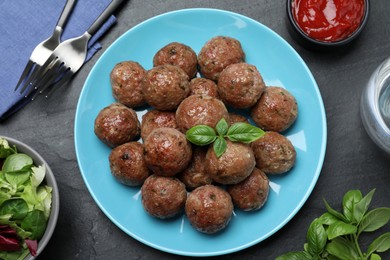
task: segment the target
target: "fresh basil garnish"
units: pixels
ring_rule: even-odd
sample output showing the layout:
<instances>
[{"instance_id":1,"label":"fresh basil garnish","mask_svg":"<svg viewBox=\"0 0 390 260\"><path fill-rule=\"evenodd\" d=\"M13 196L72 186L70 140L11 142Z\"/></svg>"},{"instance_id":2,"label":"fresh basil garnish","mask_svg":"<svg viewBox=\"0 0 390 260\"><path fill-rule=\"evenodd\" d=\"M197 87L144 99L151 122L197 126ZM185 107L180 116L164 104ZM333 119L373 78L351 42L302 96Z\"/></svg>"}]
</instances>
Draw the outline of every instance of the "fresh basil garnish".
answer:
<instances>
[{"instance_id":1,"label":"fresh basil garnish","mask_svg":"<svg viewBox=\"0 0 390 260\"><path fill-rule=\"evenodd\" d=\"M191 128L186 132L186 136L188 140L192 143L197 145L202 146L210 144L214 142L213 147L215 153L218 158L226 151L227 147L226 138L234 142L238 142L249 143L254 141L261 137L264 133L264 131L257 127L253 125L245 123L236 123L229 127L229 125L223 117L216 125L216 132L212 127L204 125L198 125Z\"/></svg>"}]
</instances>

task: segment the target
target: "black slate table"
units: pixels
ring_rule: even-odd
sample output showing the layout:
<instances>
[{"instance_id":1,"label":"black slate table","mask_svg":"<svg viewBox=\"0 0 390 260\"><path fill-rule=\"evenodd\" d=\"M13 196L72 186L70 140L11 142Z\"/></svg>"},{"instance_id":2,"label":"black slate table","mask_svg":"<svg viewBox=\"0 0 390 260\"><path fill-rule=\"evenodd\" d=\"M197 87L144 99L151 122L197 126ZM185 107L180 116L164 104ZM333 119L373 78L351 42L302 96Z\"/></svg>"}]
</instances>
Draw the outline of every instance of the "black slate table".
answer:
<instances>
[{"instance_id":1,"label":"black slate table","mask_svg":"<svg viewBox=\"0 0 390 260\"><path fill-rule=\"evenodd\" d=\"M125 3L117 13L118 22L105 36L101 41L103 49L77 73L60 99L58 94L47 100L40 98L33 102L0 125L0 134L12 137L25 142L40 152L50 165L56 176L60 192L61 208L57 226L52 238L39 259L180 259L185 257L165 253L146 246L126 234L110 221L98 207L89 193L82 179L77 163L74 146L74 135L73 131L76 106L81 89L91 69L104 50L121 35L134 26L147 19L166 12L179 9L199 7L217 8L236 12L254 19L269 27L289 42L301 56L312 72L318 84L325 106L328 130L327 150L322 170L318 181L312 193L305 204L292 220L274 235L262 242L242 251L219 257L223 259L273 259L288 251L302 250L308 226L313 219L321 215L325 211L323 197L332 205L340 203L345 192L351 189L359 189L366 195L371 189L376 188L372 207L390 206L390 156L381 151L370 139L362 125L359 108L361 93L370 75L379 64L390 55L390 0L371 0L371 12L369 21L361 37L351 46L343 51L322 53L307 50L294 41L287 31L286 22L286 1L262 0L222 0L216 1L194 0L179 1L171 0L133 0ZM383 259L390 259L389 252L383 255ZM390 231L388 225L381 231Z\"/></svg>"}]
</instances>

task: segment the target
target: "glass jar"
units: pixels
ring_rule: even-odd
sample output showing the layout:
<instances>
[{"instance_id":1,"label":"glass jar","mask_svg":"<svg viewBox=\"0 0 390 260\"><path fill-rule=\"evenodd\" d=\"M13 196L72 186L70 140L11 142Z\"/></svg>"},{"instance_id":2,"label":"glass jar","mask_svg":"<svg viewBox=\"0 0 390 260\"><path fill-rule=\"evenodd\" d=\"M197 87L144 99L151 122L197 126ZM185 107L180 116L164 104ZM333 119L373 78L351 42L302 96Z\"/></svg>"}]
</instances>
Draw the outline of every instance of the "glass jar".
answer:
<instances>
[{"instance_id":1,"label":"glass jar","mask_svg":"<svg viewBox=\"0 0 390 260\"><path fill-rule=\"evenodd\" d=\"M363 124L367 132L373 141L382 149L390 155L390 56L377 68L371 76L362 94L360 107Z\"/></svg>"}]
</instances>

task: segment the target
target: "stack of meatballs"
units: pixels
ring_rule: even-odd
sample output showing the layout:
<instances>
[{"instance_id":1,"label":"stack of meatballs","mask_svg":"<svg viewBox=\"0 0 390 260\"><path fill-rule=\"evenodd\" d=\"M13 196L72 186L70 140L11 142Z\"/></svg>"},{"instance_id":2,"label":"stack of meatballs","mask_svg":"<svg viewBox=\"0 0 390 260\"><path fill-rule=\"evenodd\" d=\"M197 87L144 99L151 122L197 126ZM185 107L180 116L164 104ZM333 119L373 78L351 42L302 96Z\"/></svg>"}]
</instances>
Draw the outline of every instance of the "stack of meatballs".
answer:
<instances>
[{"instance_id":1,"label":"stack of meatballs","mask_svg":"<svg viewBox=\"0 0 390 260\"><path fill-rule=\"evenodd\" d=\"M109 159L111 173L120 182L129 186L141 186L142 206L151 215L161 219L172 218L184 212L192 226L201 232L211 234L224 229L230 221L234 208L246 211L259 210L267 200L269 191L269 180L267 175L286 173L294 166L296 158L296 152L292 144L282 133L292 125L298 116L297 100L286 89L276 86L266 86L260 73L256 67L245 62L245 53L240 42L232 37L216 36L205 43L197 55L191 47L179 42L173 42L161 48L153 57L153 68L146 70L136 61L124 61L115 65L110 74L112 92L116 102L102 109L95 119L94 132L99 139L112 148ZM231 125L239 122L253 122L266 132L263 136L250 144L246 144L227 140L227 149L219 158L215 155L212 146L197 146L189 142L184 134L195 125L206 125L214 128L223 117ZM148 108L140 121L135 110ZM247 113L250 117L242 116Z\"/></svg>"}]
</instances>

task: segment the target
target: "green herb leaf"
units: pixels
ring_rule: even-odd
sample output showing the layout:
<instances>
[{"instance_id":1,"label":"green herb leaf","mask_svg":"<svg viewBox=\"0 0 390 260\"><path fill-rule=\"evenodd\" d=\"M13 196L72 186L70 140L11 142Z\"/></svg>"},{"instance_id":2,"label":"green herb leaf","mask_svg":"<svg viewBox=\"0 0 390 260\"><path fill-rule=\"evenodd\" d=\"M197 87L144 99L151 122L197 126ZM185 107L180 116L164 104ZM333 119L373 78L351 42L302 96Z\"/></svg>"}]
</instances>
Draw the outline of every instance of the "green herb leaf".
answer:
<instances>
[{"instance_id":1,"label":"green herb leaf","mask_svg":"<svg viewBox=\"0 0 390 260\"><path fill-rule=\"evenodd\" d=\"M362 199L357 203L356 204L354 210L354 218L356 222L356 223L360 223L360 222L366 213L370 204L375 191L375 189L373 189Z\"/></svg>"},{"instance_id":2,"label":"green herb leaf","mask_svg":"<svg viewBox=\"0 0 390 260\"><path fill-rule=\"evenodd\" d=\"M308 247L307 251L314 256L319 255L323 250L326 244L327 240L327 235L325 230L319 219L315 219L311 224L309 227L306 238L307 238L308 243Z\"/></svg>"},{"instance_id":3,"label":"green herb leaf","mask_svg":"<svg viewBox=\"0 0 390 260\"><path fill-rule=\"evenodd\" d=\"M339 221L335 223L329 226L329 227L327 230L327 232L329 240L331 240L335 238L340 236L352 234L356 233L357 229L357 227L353 225L340 221Z\"/></svg>"},{"instance_id":4,"label":"green herb leaf","mask_svg":"<svg viewBox=\"0 0 390 260\"><path fill-rule=\"evenodd\" d=\"M227 132L229 127L227 121L223 118L217 123L216 128L217 133L221 136L225 136Z\"/></svg>"},{"instance_id":5,"label":"green herb leaf","mask_svg":"<svg viewBox=\"0 0 390 260\"><path fill-rule=\"evenodd\" d=\"M381 260L381 257L380 256L376 254L372 254L370 257L370 260Z\"/></svg>"},{"instance_id":6,"label":"green herb leaf","mask_svg":"<svg viewBox=\"0 0 390 260\"><path fill-rule=\"evenodd\" d=\"M235 123L228 129L227 136L231 141L237 142L249 143L254 141L258 139L263 135L264 135L264 131L257 127L250 124L244 123Z\"/></svg>"},{"instance_id":7,"label":"green herb leaf","mask_svg":"<svg viewBox=\"0 0 390 260\"><path fill-rule=\"evenodd\" d=\"M347 223L348 221L343 214L335 210L329 205L325 199L323 200L326 208L328 212L340 220L341 220Z\"/></svg>"},{"instance_id":8,"label":"green herb leaf","mask_svg":"<svg viewBox=\"0 0 390 260\"><path fill-rule=\"evenodd\" d=\"M390 249L390 232L388 232L383 234L376 239L369 245L367 253L369 255L375 252L384 252Z\"/></svg>"},{"instance_id":9,"label":"green herb leaf","mask_svg":"<svg viewBox=\"0 0 390 260\"><path fill-rule=\"evenodd\" d=\"M201 146L207 145L215 141L217 137L215 132L213 128L205 125L198 125L189 129L186 133L186 138L192 143Z\"/></svg>"},{"instance_id":10,"label":"green herb leaf","mask_svg":"<svg viewBox=\"0 0 390 260\"><path fill-rule=\"evenodd\" d=\"M308 252L302 251L298 251L300 252L290 252L276 258L276 260L311 260L314 258Z\"/></svg>"},{"instance_id":11,"label":"green herb leaf","mask_svg":"<svg viewBox=\"0 0 390 260\"><path fill-rule=\"evenodd\" d=\"M328 226L340 220L333 215L328 212L325 213L319 218L319 221L324 225L328 225Z\"/></svg>"},{"instance_id":12,"label":"green herb leaf","mask_svg":"<svg viewBox=\"0 0 390 260\"><path fill-rule=\"evenodd\" d=\"M352 223L354 219L353 217L354 215L354 210L355 204L357 204L362 198L362 193L358 190L350 190L344 195L343 200L343 213L350 223Z\"/></svg>"},{"instance_id":13,"label":"green herb leaf","mask_svg":"<svg viewBox=\"0 0 390 260\"><path fill-rule=\"evenodd\" d=\"M338 258L336 259L344 260L359 259L359 255L356 251L353 242L345 239L343 238L338 237L327 244L326 249L326 250L329 254L334 256Z\"/></svg>"},{"instance_id":14,"label":"green herb leaf","mask_svg":"<svg viewBox=\"0 0 390 260\"><path fill-rule=\"evenodd\" d=\"M387 208L383 207L381 208L377 208L370 211L365 215L361 222L359 226L359 230L358 234L362 233L363 232L371 232L376 230L380 228L388 223L390 219L390 208Z\"/></svg>"},{"instance_id":15,"label":"green herb leaf","mask_svg":"<svg viewBox=\"0 0 390 260\"><path fill-rule=\"evenodd\" d=\"M225 139L221 136L219 136L215 141L213 147L213 149L217 157L218 158L222 156L222 154L226 151L227 147L227 143Z\"/></svg>"}]
</instances>

